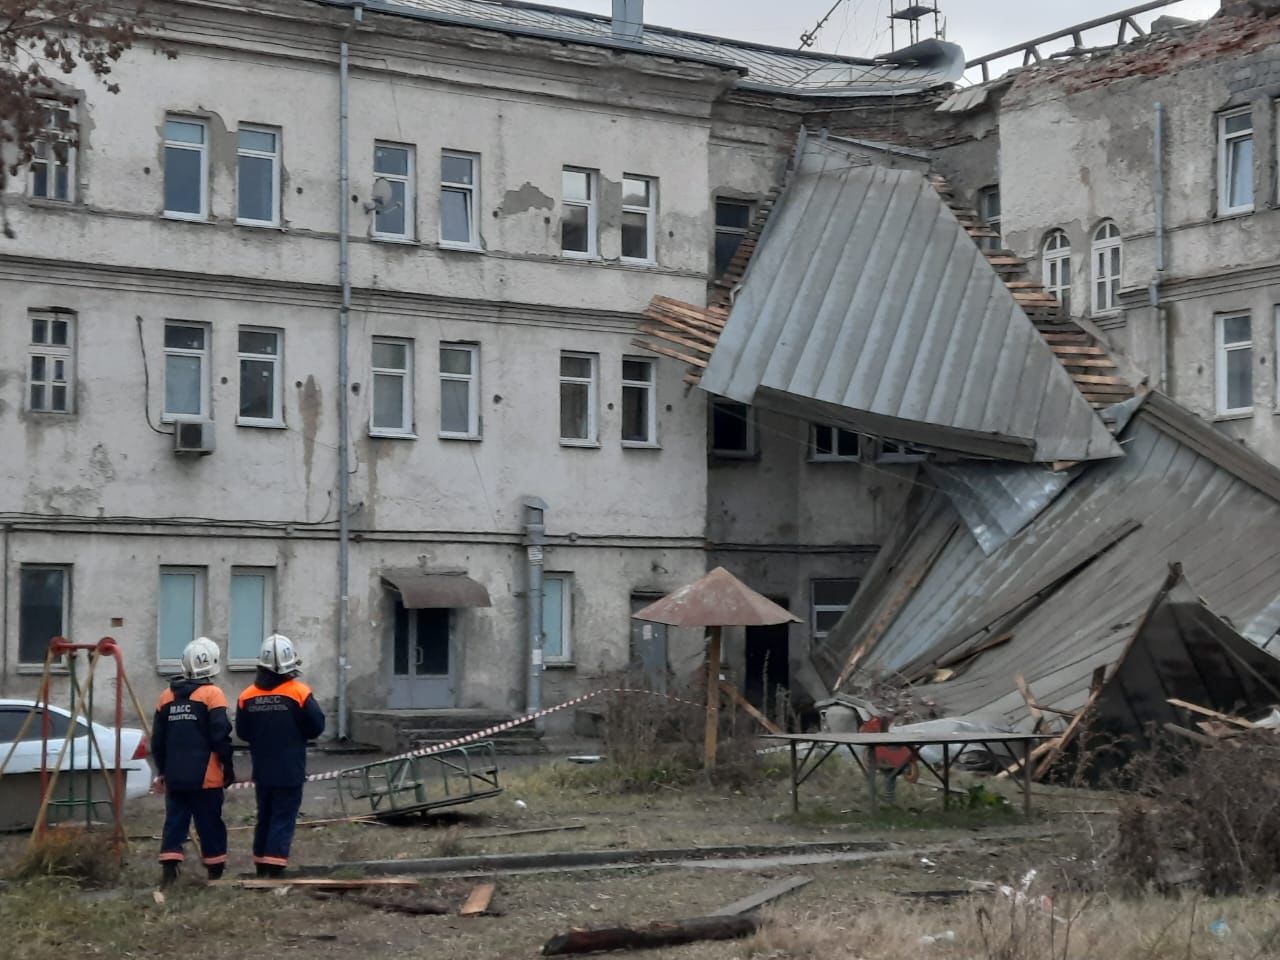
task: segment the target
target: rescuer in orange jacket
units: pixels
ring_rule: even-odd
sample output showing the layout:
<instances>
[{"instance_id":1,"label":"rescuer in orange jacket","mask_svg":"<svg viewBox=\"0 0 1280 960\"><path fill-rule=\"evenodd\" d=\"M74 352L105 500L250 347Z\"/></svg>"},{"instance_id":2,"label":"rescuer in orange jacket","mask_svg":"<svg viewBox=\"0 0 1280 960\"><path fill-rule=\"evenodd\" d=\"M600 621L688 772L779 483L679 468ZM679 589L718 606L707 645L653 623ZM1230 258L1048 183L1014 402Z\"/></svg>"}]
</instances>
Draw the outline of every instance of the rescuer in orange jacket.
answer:
<instances>
[{"instance_id":1,"label":"rescuer in orange jacket","mask_svg":"<svg viewBox=\"0 0 1280 960\"><path fill-rule=\"evenodd\" d=\"M276 633L265 640L258 659L259 668L254 683L239 696L235 725L237 735L250 745L257 802L257 821L254 834L253 854L259 876L279 876L286 867L302 799L306 770L306 744L324 732L325 717L309 687L298 678L301 661L290 639Z\"/></svg>"},{"instance_id":2,"label":"rescuer in orange jacket","mask_svg":"<svg viewBox=\"0 0 1280 960\"><path fill-rule=\"evenodd\" d=\"M210 881L222 876L227 858L227 831L222 815L225 788L235 780L232 758L231 728L225 695L211 680L221 670L218 644L203 636L189 643L181 656L182 676L174 678L158 702L153 722L152 755L158 772L157 787L165 791L166 811L161 848L162 886L173 883L185 858L183 849L193 818L202 848L202 856Z\"/></svg>"}]
</instances>

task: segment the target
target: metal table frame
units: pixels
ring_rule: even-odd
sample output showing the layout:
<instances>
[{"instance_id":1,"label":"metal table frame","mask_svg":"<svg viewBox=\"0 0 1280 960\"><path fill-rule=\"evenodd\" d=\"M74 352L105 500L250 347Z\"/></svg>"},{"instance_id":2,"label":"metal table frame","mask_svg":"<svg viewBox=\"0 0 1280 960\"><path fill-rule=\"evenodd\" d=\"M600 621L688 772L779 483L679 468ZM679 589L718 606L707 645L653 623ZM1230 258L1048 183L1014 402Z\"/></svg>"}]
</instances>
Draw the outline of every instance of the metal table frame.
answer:
<instances>
[{"instance_id":1,"label":"metal table frame","mask_svg":"<svg viewBox=\"0 0 1280 960\"><path fill-rule=\"evenodd\" d=\"M769 734L764 738L789 744L793 812L799 812L799 789L841 746L847 749L867 780L872 815L878 814L879 800L876 786L877 768L872 756L865 764L857 748L896 747L909 749L916 761L931 773L942 785L944 810L949 808L952 749L957 748L954 756L958 757L967 746L982 745L994 754L993 743L1021 748L1020 770L1022 785L1024 816L1031 815L1031 752L1034 744L1053 738L1047 735L1012 733L918 735L887 733ZM920 757L920 749L928 746L942 746L943 758L940 771ZM802 758L799 751L803 745L805 749Z\"/></svg>"}]
</instances>

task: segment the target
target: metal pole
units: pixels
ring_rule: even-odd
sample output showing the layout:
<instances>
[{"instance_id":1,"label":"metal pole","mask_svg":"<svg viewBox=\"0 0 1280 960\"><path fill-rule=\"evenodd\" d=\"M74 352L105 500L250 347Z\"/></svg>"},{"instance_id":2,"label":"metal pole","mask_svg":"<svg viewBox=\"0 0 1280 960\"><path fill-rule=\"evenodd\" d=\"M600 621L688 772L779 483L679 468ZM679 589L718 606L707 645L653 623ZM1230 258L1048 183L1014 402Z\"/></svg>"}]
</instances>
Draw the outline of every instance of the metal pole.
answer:
<instances>
[{"instance_id":1,"label":"metal pole","mask_svg":"<svg viewBox=\"0 0 1280 960\"><path fill-rule=\"evenodd\" d=\"M793 814L798 814L799 808L798 798L799 782L799 773L797 761L797 743L793 740L790 744L790 762L792 786L792 808Z\"/></svg>"},{"instance_id":2,"label":"metal pole","mask_svg":"<svg viewBox=\"0 0 1280 960\"><path fill-rule=\"evenodd\" d=\"M718 743L719 706L720 694L719 683L721 659L721 644L722 628L718 626L710 627L707 654L707 686L706 715L704 737L704 766L708 771L715 768Z\"/></svg>"},{"instance_id":3,"label":"metal pole","mask_svg":"<svg viewBox=\"0 0 1280 960\"><path fill-rule=\"evenodd\" d=\"M0 594L0 665L0 689L6 689L9 669L9 641L8 628L10 539L12 535L12 525L3 523L0 527L0 533L3 537L2 559L0 559Z\"/></svg>"},{"instance_id":4,"label":"metal pole","mask_svg":"<svg viewBox=\"0 0 1280 960\"><path fill-rule=\"evenodd\" d=\"M545 519L547 504L538 497L525 497L523 501L526 553L528 568L526 603L527 616L528 650L526 692L526 710L530 713L540 710L542 702L543 647L544 565ZM543 721L540 717L534 724L537 729L543 729Z\"/></svg>"},{"instance_id":5,"label":"metal pole","mask_svg":"<svg viewBox=\"0 0 1280 960\"><path fill-rule=\"evenodd\" d=\"M1161 391L1168 391L1168 346L1167 323L1164 309L1161 304L1161 287L1166 269L1166 229L1164 143L1165 109L1162 103L1156 102L1155 107L1153 153L1154 178L1155 250L1155 273L1150 288L1150 302L1154 312L1158 339L1158 383Z\"/></svg>"}]
</instances>

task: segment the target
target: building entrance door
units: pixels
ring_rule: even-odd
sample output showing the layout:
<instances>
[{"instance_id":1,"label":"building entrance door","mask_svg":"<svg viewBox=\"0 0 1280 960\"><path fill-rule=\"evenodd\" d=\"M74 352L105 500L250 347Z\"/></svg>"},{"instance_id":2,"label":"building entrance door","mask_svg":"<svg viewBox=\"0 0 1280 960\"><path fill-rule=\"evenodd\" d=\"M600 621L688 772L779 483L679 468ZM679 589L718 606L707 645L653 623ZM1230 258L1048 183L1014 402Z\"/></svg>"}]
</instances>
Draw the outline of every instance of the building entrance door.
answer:
<instances>
[{"instance_id":1,"label":"building entrance door","mask_svg":"<svg viewBox=\"0 0 1280 960\"><path fill-rule=\"evenodd\" d=\"M452 610L443 608L406 609L398 597L395 602L395 617L388 705L394 709L441 709L454 707L454 660L451 641Z\"/></svg>"}]
</instances>

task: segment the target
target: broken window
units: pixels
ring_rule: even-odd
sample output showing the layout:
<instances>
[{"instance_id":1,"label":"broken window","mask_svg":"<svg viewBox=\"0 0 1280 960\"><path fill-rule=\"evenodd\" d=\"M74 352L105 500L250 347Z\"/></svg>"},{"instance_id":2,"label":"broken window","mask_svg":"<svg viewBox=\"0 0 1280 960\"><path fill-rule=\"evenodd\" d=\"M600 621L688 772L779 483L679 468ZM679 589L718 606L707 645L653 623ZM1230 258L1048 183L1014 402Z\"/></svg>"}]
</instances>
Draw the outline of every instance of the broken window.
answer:
<instances>
[{"instance_id":1,"label":"broken window","mask_svg":"<svg viewBox=\"0 0 1280 960\"><path fill-rule=\"evenodd\" d=\"M657 196L657 181L650 178L625 175L623 181L622 240L622 259L631 261L652 262L656 259L655 213Z\"/></svg>"},{"instance_id":2,"label":"broken window","mask_svg":"<svg viewBox=\"0 0 1280 960\"><path fill-rule=\"evenodd\" d=\"M440 347L440 374L441 406L439 435L444 438L457 439L478 439L480 435L479 400L479 358L480 348L477 344L442 343Z\"/></svg>"},{"instance_id":3,"label":"broken window","mask_svg":"<svg viewBox=\"0 0 1280 960\"><path fill-rule=\"evenodd\" d=\"M237 422L242 425L255 426L283 426L282 391L282 332L278 330L242 326L238 331L239 389L239 410Z\"/></svg>"},{"instance_id":4,"label":"broken window","mask_svg":"<svg viewBox=\"0 0 1280 960\"><path fill-rule=\"evenodd\" d=\"M54 104L44 107L43 135L33 144L33 156L29 170L29 191L32 198L71 203L74 199L74 171L75 149L72 143L72 127L71 112L68 107Z\"/></svg>"},{"instance_id":5,"label":"broken window","mask_svg":"<svg viewBox=\"0 0 1280 960\"><path fill-rule=\"evenodd\" d=\"M652 446L656 444L656 401L655 378L656 365L652 360L625 356L622 361L622 442L624 446Z\"/></svg>"},{"instance_id":6,"label":"broken window","mask_svg":"<svg viewBox=\"0 0 1280 960\"><path fill-rule=\"evenodd\" d=\"M166 321L164 344L165 361L163 421L208 419L209 407L209 365L208 360L209 328L204 324L181 321Z\"/></svg>"},{"instance_id":7,"label":"broken window","mask_svg":"<svg viewBox=\"0 0 1280 960\"><path fill-rule=\"evenodd\" d=\"M373 393L370 426L370 434L380 436L413 436L413 361L412 344L409 340L375 337L372 342L372 363Z\"/></svg>"},{"instance_id":8,"label":"broken window","mask_svg":"<svg viewBox=\"0 0 1280 960\"><path fill-rule=\"evenodd\" d=\"M749 230L753 215L753 204L749 201L717 199L715 205L715 276L718 278L724 275L737 252L739 246Z\"/></svg>"},{"instance_id":9,"label":"broken window","mask_svg":"<svg viewBox=\"0 0 1280 960\"><path fill-rule=\"evenodd\" d=\"M165 121L164 180L164 211L166 216L187 219L205 219L208 213L207 202L208 163L207 150L207 125L203 120L171 117Z\"/></svg>"},{"instance_id":10,"label":"broken window","mask_svg":"<svg viewBox=\"0 0 1280 960\"><path fill-rule=\"evenodd\" d=\"M1219 115L1219 214L1223 216L1251 212L1254 208L1254 147L1252 113L1250 107Z\"/></svg>"},{"instance_id":11,"label":"broken window","mask_svg":"<svg viewBox=\"0 0 1280 960\"><path fill-rule=\"evenodd\" d=\"M274 598L275 570L271 568L236 567L232 569L230 584L230 604L227 655L232 664L248 665L255 662L264 638L274 632Z\"/></svg>"},{"instance_id":12,"label":"broken window","mask_svg":"<svg viewBox=\"0 0 1280 960\"><path fill-rule=\"evenodd\" d=\"M728 400L716 398L711 401L711 451L714 456L730 458L753 458L757 452L755 416L753 408L748 405Z\"/></svg>"},{"instance_id":13,"label":"broken window","mask_svg":"<svg viewBox=\"0 0 1280 960\"><path fill-rule=\"evenodd\" d=\"M1058 299L1063 313L1067 315L1071 314L1071 243L1063 230L1055 230L1047 237L1043 250L1042 282L1047 292Z\"/></svg>"},{"instance_id":14,"label":"broken window","mask_svg":"<svg viewBox=\"0 0 1280 960\"><path fill-rule=\"evenodd\" d=\"M29 349L28 370L29 409L36 412L73 413L74 389L74 358L75 314L58 311L32 311L29 315L31 330L31 345Z\"/></svg>"},{"instance_id":15,"label":"broken window","mask_svg":"<svg viewBox=\"0 0 1280 960\"><path fill-rule=\"evenodd\" d=\"M860 438L858 434L842 428L823 424L811 424L809 459L816 462L844 461L857 460L860 454Z\"/></svg>"},{"instance_id":16,"label":"broken window","mask_svg":"<svg viewBox=\"0 0 1280 960\"><path fill-rule=\"evenodd\" d=\"M50 641L55 637L68 635L69 627L71 568L67 566L23 564L20 571L19 592L19 662L26 664L41 664L45 661Z\"/></svg>"},{"instance_id":17,"label":"broken window","mask_svg":"<svg viewBox=\"0 0 1280 960\"><path fill-rule=\"evenodd\" d=\"M927 460L928 456L926 451L917 447L904 443L888 440L881 440L879 454L876 462L885 463L912 463Z\"/></svg>"},{"instance_id":18,"label":"broken window","mask_svg":"<svg viewBox=\"0 0 1280 960\"><path fill-rule=\"evenodd\" d=\"M274 226L280 223L280 132L274 128L242 126L238 130L237 171L237 223L253 225Z\"/></svg>"},{"instance_id":19,"label":"broken window","mask_svg":"<svg viewBox=\"0 0 1280 960\"><path fill-rule=\"evenodd\" d=\"M158 599L157 658L161 664L177 664L186 646L204 633L206 569L202 567L161 567Z\"/></svg>"},{"instance_id":20,"label":"broken window","mask_svg":"<svg viewBox=\"0 0 1280 960\"><path fill-rule=\"evenodd\" d=\"M812 637L815 642L825 639L850 606L860 585L860 579L816 579L811 581L811 625Z\"/></svg>"},{"instance_id":21,"label":"broken window","mask_svg":"<svg viewBox=\"0 0 1280 960\"><path fill-rule=\"evenodd\" d=\"M474 248L479 246L476 220L479 158L473 154L444 151L441 160L440 230L440 242L445 245Z\"/></svg>"},{"instance_id":22,"label":"broken window","mask_svg":"<svg viewBox=\"0 0 1280 960\"><path fill-rule=\"evenodd\" d=\"M1002 248L1002 235L1001 200L998 186L990 186L978 191L978 208L979 216L985 226L998 236L992 237L983 237L980 246L985 250L994 251Z\"/></svg>"},{"instance_id":23,"label":"broken window","mask_svg":"<svg viewBox=\"0 0 1280 960\"><path fill-rule=\"evenodd\" d=\"M1122 273L1122 243L1120 231L1114 222L1106 221L1095 231L1092 246L1093 276L1093 313L1113 312L1119 309L1118 299Z\"/></svg>"},{"instance_id":24,"label":"broken window","mask_svg":"<svg viewBox=\"0 0 1280 960\"><path fill-rule=\"evenodd\" d=\"M398 240L414 240L414 148L410 146L377 142L374 151L374 175L376 180L386 184L386 201L375 210L373 234L376 238Z\"/></svg>"},{"instance_id":25,"label":"broken window","mask_svg":"<svg viewBox=\"0 0 1280 960\"><path fill-rule=\"evenodd\" d=\"M597 227L598 219L597 196L597 175L595 171L565 167L562 176L563 205L561 223L562 252L566 257L597 257Z\"/></svg>"},{"instance_id":26,"label":"broken window","mask_svg":"<svg viewBox=\"0 0 1280 960\"><path fill-rule=\"evenodd\" d=\"M596 408L597 376L598 357L594 354L563 352L560 359L560 438L563 445L594 446L597 442Z\"/></svg>"},{"instance_id":27,"label":"broken window","mask_svg":"<svg viewBox=\"0 0 1280 960\"><path fill-rule=\"evenodd\" d=\"M1217 317L1217 411L1219 415L1251 414L1254 402L1252 373L1253 353L1251 318L1249 314Z\"/></svg>"}]
</instances>

